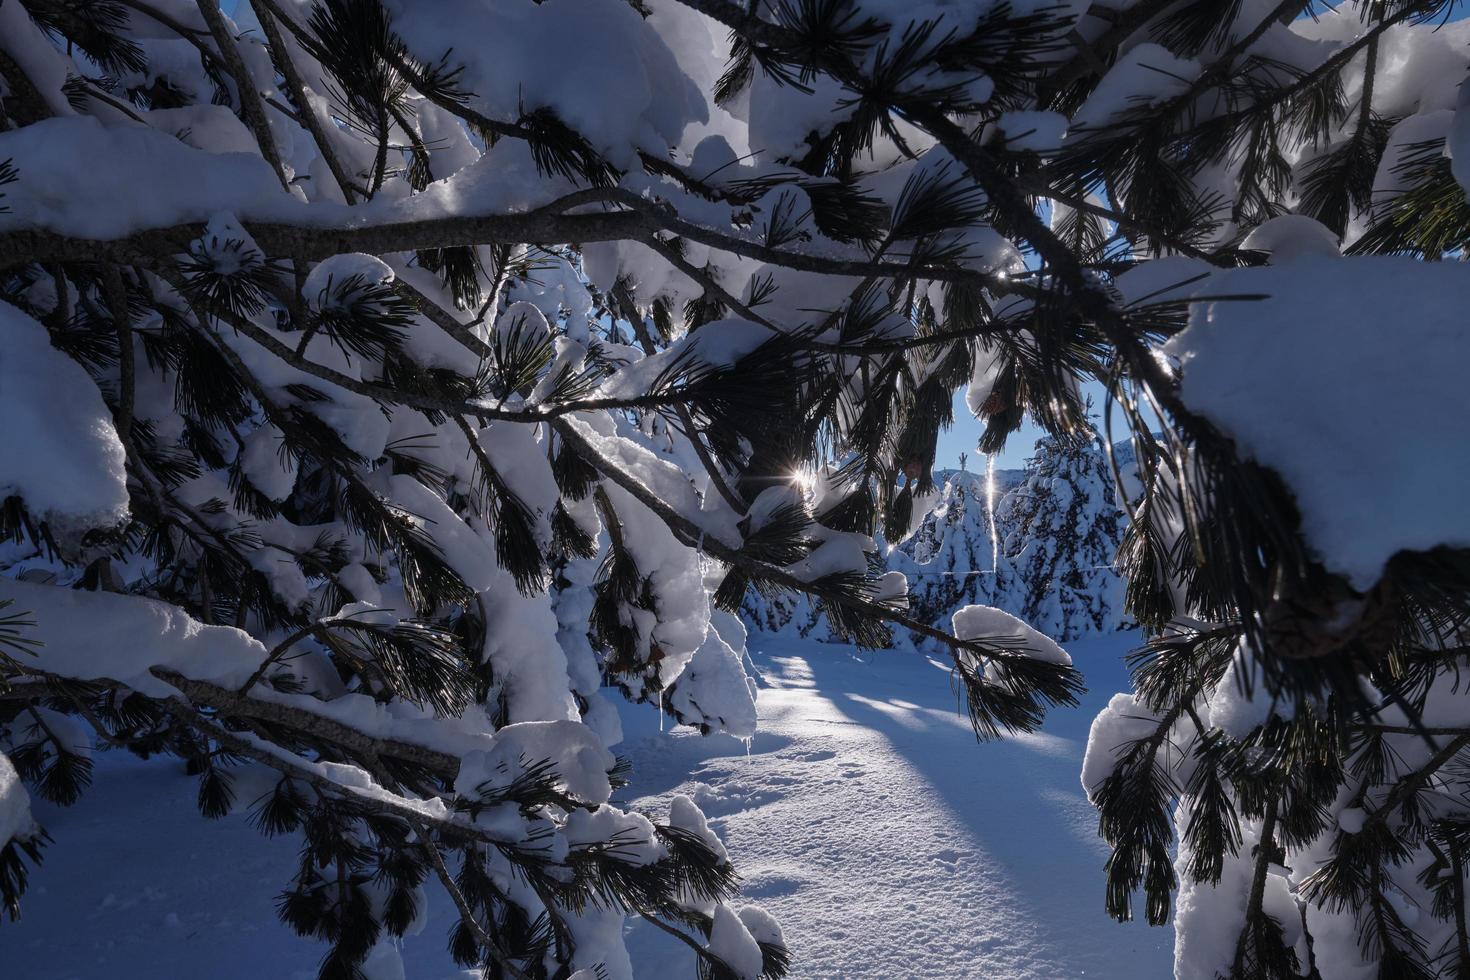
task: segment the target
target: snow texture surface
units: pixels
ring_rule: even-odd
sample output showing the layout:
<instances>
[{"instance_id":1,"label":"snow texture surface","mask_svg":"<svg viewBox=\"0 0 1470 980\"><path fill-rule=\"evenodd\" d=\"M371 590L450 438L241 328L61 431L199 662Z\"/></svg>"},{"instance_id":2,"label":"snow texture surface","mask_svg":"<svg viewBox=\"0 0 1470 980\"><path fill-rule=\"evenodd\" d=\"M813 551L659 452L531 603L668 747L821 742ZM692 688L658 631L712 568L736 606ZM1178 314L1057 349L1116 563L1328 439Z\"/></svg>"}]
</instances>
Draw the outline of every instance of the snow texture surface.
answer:
<instances>
[{"instance_id":1,"label":"snow texture surface","mask_svg":"<svg viewBox=\"0 0 1470 980\"><path fill-rule=\"evenodd\" d=\"M1067 665L1072 663L1071 658L1055 641L1031 627L1019 618L1001 609L982 605L968 605L953 614L953 634L961 639L994 639L1002 643L1008 640L1017 640L1025 645L1027 655L1046 662Z\"/></svg>"},{"instance_id":2,"label":"snow texture surface","mask_svg":"<svg viewBox=\"0 0 1470 980\"><path fill-rule=\"evenodd\" d=\"M1424 263L1397 257L1338 259L1303 257L1283 266L1230 271L1210 281L1213 295L1266 294L1271 298L1259 302L1219 301L1194 307L1189 327L1166 348L1181 363L1183 400L1224 428L1243 453L1280 473L1298 500L1307 540L1327 567L1346 576L1357 589L1368 589L1379 579L1386 561L1400 550L1425 550L1440 545L1470 547L1470 510L1465 507L1464 488L1470 477L1470 442L1463 429L1470 416L1470 388L1464 381L1465 310L1470 307L1470 277L1460 263Z\"/></svg>"},{"instance_id":3,"label":"snow texture surface","mask_svg":"<svg viewBox=\"0 0 1470 980\"><path fill-rule=\"evenodd\" d=\"M621 705L634 782L617 797L645 813L667 814L698 833L692 815L680 821L679 793L698 803L745 876L743 893L734 903L747 936L766 939L779 921L794 955L793 977L803 980L920 977L954 980L1130 980L1170 975L1172 931L1112 923L1102 912L1105 851L1077 779L1090 718L1126 683L1120 653L1138 640L1132 633L1071 644L1091 690L1080 708L1052 713L1045 733L980 746L956 708L942 663L922 656L887 652L864 662L851 648L754 636L754 662L763 673L760 728L749 748L732 737L661 731L652 706ZM274 917L274 897L298 858L292 837L262 840L242 812L207 822L193 809L197 782L176 768L108 752L98 759L97 779L84 805L64 810L38 802L36 816L57 841L33 881L25 916L2 934L5 975L32 979L206 977L216 980L310 980L321 948L297 938ZM402 943L405 976L414 980L464 980L443 947L455 911L444 894L430 891L425 928ZM629 935L639 980L693 975L690 950L642 923ZM727 921L721 933L737 947L747 940Z\"/></svg>"},{"instance_id":4,"label":"snow texture surface","mask_svg":"<svg viewBox=\"0 0 1470 980\"><path fill-rule=\"evenodd\" d=\"M52 522L80 529L113 527L127 517L128 507L123 447L113 426L111 415L92 379L78 363L51 346L44 326L11 305L0 301L0 333L6 341L0 348L0 458L5 462L0 477L0 499L18 494L32 511Z\"/></svg>"}]
</instances>

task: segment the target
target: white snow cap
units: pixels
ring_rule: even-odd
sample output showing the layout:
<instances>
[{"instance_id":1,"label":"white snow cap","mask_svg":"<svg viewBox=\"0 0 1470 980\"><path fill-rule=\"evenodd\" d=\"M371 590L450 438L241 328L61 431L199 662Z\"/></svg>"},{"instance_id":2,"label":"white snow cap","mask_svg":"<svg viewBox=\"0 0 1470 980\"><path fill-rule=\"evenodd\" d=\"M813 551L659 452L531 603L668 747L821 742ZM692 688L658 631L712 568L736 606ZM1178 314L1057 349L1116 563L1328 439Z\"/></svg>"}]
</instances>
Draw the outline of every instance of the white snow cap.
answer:
<instances>
[{"instance_id":1,"label":"white snow cap","mask_svg":"<svg viewBox=\"0 0 1470 980\"><path fill-rule=\"evenodd\" d=\"M177 606L137 596L75 590L0 578L0 599L14 599L15 609L29 611L46 643L26 662L30 667L82 680L108 677L150 697L171 697L176 690L149 673L155 665L170 668L192 678L237 688L265 658L267 649L250 635L233 627L200 624ZM106 656L99 655L98 623L106 623Z\"/></svg>"},{"instance_id":2,"label":"white snow cap","mask_svg":"<svg viewBox=\"0 0 1470 980\"><path fill-rule=\"evenodd\" d=\"M34 825L29 806L29 796L13 765L4 753L0 753L0 848L15 838L29 835Z\"/></svg>"},{"instance_id":3,"label":"white snow cap","mask_svg":"<svg viewBox=\"0 0 1470 980\"><path fill-rule=\"evenodd\" d=\"M1338 238L1331 230L1314 219L1304 215L1284 214L1267 220L1251 231L1241 244L1243 249L1264 252L1270 254L1270 263L1275 265L1305 257L1337 257L1340 253Z\"/></svg>"},{"instance_id":4,"label":"white snow cap","mask_svg":"<svg viewBox=\"0 0 1470 980\"><path fill-rule=\"evenodd\" d=\"M463 760L455 785L456 792L468 798L478 797L481 787L491 789L509 785L529 767L550 760L556 763L555 772L568 793L586 803L603 803L611 796L609 773L616 761L590 728L578 722L562 720L511 724L495 732L493 749L468 753Z\"/></svg>"},{"instance_id":5,"label":"white snow cap","mask_svg":"<svg viewBox=\"0 0 1470 980\"><path fill-rule=\"evenodd\" d=\"M972 371L972 376L966 391L966 403L972 415L979 419L1001 374L1004 360L999 346L992 350L981 349L976 355Z\"/></svg>"},{"instance_id":6,"label":"white snow cap","mask_svg":"<svg viewBox=\"0 0 1470 980\"><path fill-rule=\"evenodd\" d=\"M1114 119L1135 110L1163 102L1183 91L1202 71L1199 61L1178 57L1161 45L1142 42L1123 54L1098 84L1089 98L1072 118L1071 133L1076 136L1084 131L1103 128Z\"/></svg>"},{"instance_id":7,"label":"white snow cap","mask_svg":"<svg viewBox=\"0 0 1470 980\"><path fill-rule=\"evenodd\" d=\"M5 461L0 477L0 498L17 494L36 516L51 523L55 533L117 526L128 517L128 502L124 450L113 424L112 417L93 380L79 364L51 346L45 327L15 307L0 301L0 332L7 340L0 350L0 458Z\"/></svg>"},{"instance_id":8,"label":"white snow cap","mask_svg":"<svg viewBox=\"0 0 1470 980\"><path fill-rule=\"evenodd\" d=\"M229 211L219 211L210 216L202 235L190 244L190 250L196 257L209 262L215 272L224 275L230 275L263 264L264 254L252 237L242 226L236 215Z\"/></svg>"},{"instance_id":9,"label":"white snow cap","mask_svg":"<svg viewBox=\"0 0 1470 980\"><path fill-rule=\"evenodd\" d=\"M11 159L20 179L6 191L7 212L0 212L0 230L46 228L62 234L101 239L124 236L142 229L203 221L224 209L253 217L299 215L298 202L284 192L270 167L259 155L240 153L212 154L189 147L168 133L140 126L106 128L94 117L75 116L47 120L0 134L0 159Z\"/></svg>"},{"instance_id":10,"label":"white snow cap","mask_svg":"<svg viewBox=\"0 0 1470 980\"><path fill-rule=\"evenodd\" d=\"M711 851L717 855L722 862L728 863L729 859L727 851L723 843L709 826L707 818L700 808L687 795L677 794L671 799L668 822L670 826L680 829L700 838Z\"/></svg>"},{"instance_id":11,"label":"white snow cap","mask_svg":"<svg viewBox=\"0 0 1470 980\"><path fill-rule=\"evenodd\" d=\"M722 961L742 980L757 980L762 971L763 958L758 944L740 917L726 905L720 905L715 908L708 946L709 951Z\"/></svg>"},{"instance_id":12,"label":"white snow cap","mask_svg":"<svg viewBox=\"0 0 1470 980\"><path fill-rule=\"evenodd\" d=\"M757 725L754 684L746 674L740 653L730 646L717 630L711 629L675 682L670 697L672 705L686 718L700 718L712 729L722 731L738 738L749 738L755 734Z\"/></svg>"},{"instance_id":13,"label":"white snow cap","mask_svg":"<svg viewBox=\"0 0 1470 980\"><path fill-rule=\"evenodd\" d=\"M1213 294L1267 294L1271 298L1257 302L1220 301L1194 306L1188 328L1170 341L1165 352L1180 362L1183 400L1234 439L1241 453L1279 472L1297 499L1305 538L1325 565L1364 591L1378 581L1386 561L1400 550L1427 550L1439 545L1470 547L1470 509L1465 506L1463 488L1470 479L1470 441L1463 430L1470 415L1470 386L1465 383L1466 336L1463 311L1470 307L1470 277L1459 263L1426 263L1398 257L1302 258L1286 266L1232 270L1218 275L1210 285Z\"/></svg>"},{"instance_id":14,"label":"white snow cap","mask_svg":"<svg viewBox=\"0 0 1470 980\"><path fill-rule=\"evenodd\" d=\"M356 275L365 284L393 283L395 274L391 267L377 257L362 253L346 253L331 257L317 264L308 275L303 286L302 294L310 304L317 305L330 301L330 287L339 287Z\"/></svg>"},{"instance_id":15,"label":"white snow cap","mask_svg":"<svg viewBox=\"0 0 1470 980\"><path fill-rule=\"evenodd\" d=\"M997 608L981 605L968 605L953 614L952 622L955 636L962 640L993 640L1020 639L1025 645L1024 653L1033 659L1070 666L1072 659L1055 641L1041 633L1014 615Z\"/></svg>"},{"instance_id":16,"label":"white snow cap","mask_svg":"<svg viewBox=\"0 0 1470 980\"><path fill-rule=\"evenodd\" d=\"M299 467L295 456L283 449L283 434L274 426L266 423L243 437L243 447L238 458L241 469L252 485L273 501L280 502L289 497L294 487Z\"/></svg>"},{"instance_id":17,"label":"white snow cap","mask_svg":"<svg viewBox=\"0 0 1470 980\"><path fill-rule=\"evenodd\" d=\"M1040 111L1010 111L1001 114L996 124L1008 149L1044 152L1059 149L1069 126L1067 117L1059 113Z\"/></svg>"}]
</instances>

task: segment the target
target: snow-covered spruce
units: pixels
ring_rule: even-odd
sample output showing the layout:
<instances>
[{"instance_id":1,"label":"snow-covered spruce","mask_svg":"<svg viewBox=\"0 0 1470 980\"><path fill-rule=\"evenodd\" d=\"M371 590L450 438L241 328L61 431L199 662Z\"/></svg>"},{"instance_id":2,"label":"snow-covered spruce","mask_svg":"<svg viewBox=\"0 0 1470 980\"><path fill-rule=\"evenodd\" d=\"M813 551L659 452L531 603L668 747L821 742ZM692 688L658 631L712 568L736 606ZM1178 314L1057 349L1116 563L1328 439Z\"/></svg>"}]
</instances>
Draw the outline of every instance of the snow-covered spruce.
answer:
<instances>
[{"instance_id":1,"label":"snow-covered spruce","mask_svg":"<svg viewBox=\"0 0 1470 980\"><path fill-rule=\"evenodd\" d=\"M1468 972L1466 726L1457 685L1470 613L1470 549L1459 499L1466 415L1460 262L1470 231L1465 194L1467 23L1436 27L1450 0L1342 3L1327 13L1293 2L832 2L409 0L242 0L232 22L215 0L5 1L0 6L0 401L4 414L2 579L5 752L28 792L82 801L94 749L181 756L198 776L206 815L249 806L267 832L301 832L305 859L281 906L288 922L327 942L326 977L387 970L430 877L461 911L455 953L493 976L632 975L620 933L629 914L657 920L715 977L784 972L778 928L734 899L734 871L692 818L654 819L610 805L616 733L602 680L703 730L747 730L751 713L735 628L714 618L754 592L810 595L837 635L882 646L894 625L944 645L981 735L1036 727L1046 706L1072 701L1076 676L1034 636L986 614L964 640L906 613L901 576L882 573L877 542L909 529L957 389L986 426L979 449L994 453L1029 415L1063 441L1088 435L1086 380L1106 387L1105 430L1128 430L1126 613L1151 631L1131 695L1098 723L1086 777L1110 845L1110 908L1121 917L1142 887L1152 921L1167 919L1179 886L1180 976L1433 976ZM5 778L0 898L14 905L44 837Z\"/></svg>"},{"instance_id":2,"label":"snow-covered spruce","mask_svg":"<svg viewBox=\"0 0 1470 980\"><path fill-rule=\"evenodd\" d=\"M1123 582L1113 562L1126 520L1116 501L1114 483L1104 449L1093 438L1067 442L1043 436L1026 468L1025 482L1000 498L994 519L1004 560L998 564L989 603L1011 612L1048 636L1066 640L1119 628L1123 622Z\"/></svg>"},{"instance_id":3,"label":"snow-covered spruce","mask_svg":"<svg viewBox=\"0 0 1470 980\"><path fill-rule=\"evenodd\" d=\"M944 627L957 609L969 604L990 605L1014 614L1063 642L1117 629L1127 622L1123 609L1124 583L1113 562L1127 520L1118 505L1107 455L1096 439L1061 441L1043 436L1024 469L985 472L947 471L937 474L934 493L914 494L913 531L885 548L884 566L908 579L910 614L921 622ZM742 616L752 630L838 642L821 604L804 595L765 596L751 592L742 605ZM1126 466L1126 446L1113 454Z\"/></svg>"},{"instance_id":4,"label":"snow-covered spruce","mask_svg":"<svg viewBox=\"0 0 1470 980\"><path fill-rule=\"evenodd\" d=\"M964 604L977 603L1005 610L1050 636L1064 641L1117 629L1124 624L1122 579L1113 562L1127 520L1118 505L1106 453L1096 439L1059 440L1043 436L1022 472L950 473L935 508L920 521L917 530L889 551L889 565L909 577L911 605L917 618L938 624Z\"/></svg>"}]
</instances>

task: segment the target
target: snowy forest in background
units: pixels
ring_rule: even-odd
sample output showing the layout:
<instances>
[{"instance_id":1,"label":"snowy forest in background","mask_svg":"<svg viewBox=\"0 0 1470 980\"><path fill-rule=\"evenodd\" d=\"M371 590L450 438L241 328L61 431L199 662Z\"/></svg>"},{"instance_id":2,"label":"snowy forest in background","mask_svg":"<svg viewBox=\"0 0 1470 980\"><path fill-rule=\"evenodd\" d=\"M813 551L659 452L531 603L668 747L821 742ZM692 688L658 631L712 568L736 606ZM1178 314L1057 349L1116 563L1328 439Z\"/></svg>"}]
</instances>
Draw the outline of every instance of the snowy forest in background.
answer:
<instances>
[{"instance_id":1,"label":"snowy forest in background","mask_svg":"<svg viewBox=\"0 0 1470 980\"><path fill-rule=\"evenodd\" d=\"M1065 446L1043 437L1024 470L939 470L932 473L930 490L913 492L909 527L884 549L883 568L902 573L908 583L910 611L917 619L943 627L955 611L971 604L991 605L1017 617L1056 640L1067 641L1117 630L1129 624L1123 604L1124 582L1112 561L1126 528L1126 515L1117 502L1105 449L1096 439ZM818 605L802 595L767 598L751 592L742 604L742 617L751 630L844 643ZM1125 445L1112 454L1120 469L1131 474L1132 458Z\"/></svg>"},{"instance_id":2,"label":"snowy forest in background","mask_svg":"<svg viewBox=\"0 0 1470 980\"><path fill-rule=\"evenodd\" d=\"M1421 980L1470 977L1469 391L1470 27L1451 0L247 0L0 0L0 970L35 975L605 980L657 977L1175 975L1183 980ZM980 426L973 472L935 469L957 410ZM1023 472L986 466L1034 428L1044 433Z\"/></svg>"}]
</instances>

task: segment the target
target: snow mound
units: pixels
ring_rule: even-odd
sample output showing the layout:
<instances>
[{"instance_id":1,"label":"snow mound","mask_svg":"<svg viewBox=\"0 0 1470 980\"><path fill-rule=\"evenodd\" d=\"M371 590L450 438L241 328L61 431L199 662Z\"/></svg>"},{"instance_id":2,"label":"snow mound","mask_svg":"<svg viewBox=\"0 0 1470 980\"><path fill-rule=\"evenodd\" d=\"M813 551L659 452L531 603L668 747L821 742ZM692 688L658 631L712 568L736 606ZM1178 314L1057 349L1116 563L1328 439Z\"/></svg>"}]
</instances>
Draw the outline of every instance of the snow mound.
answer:
<instances>
[{"instance_id":1,"label":"snow mound","mask_svg":"<svg viewBox=\"0 0 1470 980\"><path fill-rule=\"evenodd\" d=\"M0 159L11 159L20 179L7 194L8 213L0 214L0 231L24 228L42 228L79 237L102 239L122 237L140 229L203 221L222 210L253 215L299 214L262 157L246 153L209 153L190 147L167 133L144 127L107 128L92 117L72 117L43 121L0 136Z\"/></svg>"},{"instance_id":2,"label":"snow mound","mask_svg":"<svg viewBox=\"0 0 1470 980\"><path fill-rule=\"evenodd\" d=\"M954 635L963 640L1020 639L1025 645L1025 653L1034 659L1052 663L1071 665L1071 658L1055 641L1036 630L1014 615L993 607L980 605L968 605L953 614Z\"/></svg>"},{"instance_id":3,"label":"snow mound","mask_svg":"<svg viewBox=\"0 0 1470 980\"><path fill-rule=\"evenodd\" d=\"M29 803L29 796L9 758L0 752L0 847L4 847L14 838L29 835L33 824Z\"/></svg>"},{"instance_id":4,"label":"snow mound","mask_svg":"<svg viewBox=\"0 0 1470 980\"><path fill-rule=\"evenodd\" d=\"M51 346L45 327L13 306L0 301L0 332L6 341L0 351L0 458L6 461L0 479L0 499L18 494L35 515L53 524L53 532L117 526L129 516L123 446L113 426L112 417L92 379L78 363Z\"/></svg>"},{"instance_id":5,"label":"snow mound","mask_svg":"<svg viewBox=\"0 0 1470 980\"><path fill-rule=\"evenodd\" d=\"M1470 388L1462 377L1469 349L1462 313L1470 304L1470 275L1457 263L1425 263L1398 257L1331 259L1304 256L1287 266L1234 270L1218 275L1211 284L1213 294L1268 294L1262 302L1218 301L1194 307L1189 326L1165 348L1182 368L1182 399L1234 439L1242 455L1268 465L1285 479L1301 509L1305 538L1325 565L1361 589L1372 587L1395 552L1447 546L1470 547L1470 511L1465 507L1463 486L1470 477L1470 446L1463 429L1470 412Z\"/></svg>"},{"instance_id":6,"label":"snow mound","mask_svg":"<svg viewBox=\"0 0 1470 980\"><path fill-rule=\"evenodd\" d=\"M149 672L154 667L166 667L194 679L238 688L266 656L266 648L250 635L233 627L201 624L175 605L136 596L66 589L0 578L0 599L13 599L17 610L28 611L45 643L26 663L27 667L81 680L110 679L150 697L168 698L177 692ZM106 641L99 643L98 623L106 623Z\"/></svg>"}]
</instances>

